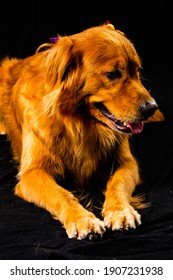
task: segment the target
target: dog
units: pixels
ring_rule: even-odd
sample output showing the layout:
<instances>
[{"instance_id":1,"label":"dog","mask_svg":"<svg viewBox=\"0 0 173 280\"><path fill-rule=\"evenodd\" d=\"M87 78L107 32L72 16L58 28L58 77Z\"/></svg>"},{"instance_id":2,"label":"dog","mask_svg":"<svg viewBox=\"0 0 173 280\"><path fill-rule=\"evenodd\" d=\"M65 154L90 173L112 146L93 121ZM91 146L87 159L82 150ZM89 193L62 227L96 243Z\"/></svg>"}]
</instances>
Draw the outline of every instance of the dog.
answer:
<instances>
[{"instance_id":1,"label":"dog","mask_svg":"<svg viewBox=\"0 0 173 280\"><path fill-rule=\"evenodd\" d=\"M117 30L110 24L104 24L99 26L91 27L77 34L66 36L59 36L57 42L39 48L34 55L23 59L13 58L6 58L1 62L0 71L0 121L11 143L15 159L19 164L18 182L14 190L15 195L50 212L53 217L61 222L64 227L69 238L83 239L87 238L92 239L95 235L102 236L106 229L115 230L134 228L141 223L141 216L133 206L133 193L140 180L138 164L131 152L129 141L131 135L142 132L145 120L156 121L162 119L162 114L159 110L156 102L141 82L140 75L141 62L133 44L121 31ZM84 207L70 189L70 184L82 191L99 171L103 176L111 154L114 168L109 169L106 177L101 179L105 180L104 200L101 213L103 218L98 218L95 214Z\"/></svg>"}]
</instances>

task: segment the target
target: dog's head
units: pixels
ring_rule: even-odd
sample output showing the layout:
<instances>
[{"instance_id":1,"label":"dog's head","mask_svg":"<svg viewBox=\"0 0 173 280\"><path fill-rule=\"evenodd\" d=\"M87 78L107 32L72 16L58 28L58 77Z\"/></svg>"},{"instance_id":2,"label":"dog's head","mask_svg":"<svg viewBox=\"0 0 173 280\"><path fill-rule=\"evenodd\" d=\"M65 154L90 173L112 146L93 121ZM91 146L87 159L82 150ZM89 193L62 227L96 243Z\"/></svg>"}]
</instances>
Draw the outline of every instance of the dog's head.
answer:
<instances>
[{"instance_id":1,"label":"dog's head","mask_svg":"<svg viewBox=\"0 0 173 280\"><path fill-rule=\"evenodd\" d=\"M67 37L61 37L55 45L47 51L46 62L47 72L46 77L49 90L55 93L57 87L56 107L57 105L62 114L85 114L90 115L91 119L116 131L127 133L138 133L142 131L143 127L143 122L153 115L158 108L156 101L151 96L141 83L140 74L141 63L138 55L133 45L120 31L116 30L109 25L102 25L104 26L90 28L78 34Z\"/></svg>"}]
</instances>

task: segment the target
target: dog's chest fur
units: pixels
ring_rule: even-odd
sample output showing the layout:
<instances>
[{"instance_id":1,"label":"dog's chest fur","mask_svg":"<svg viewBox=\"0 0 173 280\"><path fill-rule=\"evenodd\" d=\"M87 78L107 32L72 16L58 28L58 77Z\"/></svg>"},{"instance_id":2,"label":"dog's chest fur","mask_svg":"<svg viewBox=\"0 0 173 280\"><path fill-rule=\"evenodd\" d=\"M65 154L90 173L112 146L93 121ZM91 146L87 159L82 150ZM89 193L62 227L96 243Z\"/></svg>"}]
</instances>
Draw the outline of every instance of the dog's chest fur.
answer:
<instances>
[{"instance_id":1,"label":"dog's chest fur","mask_svg":"<svg viewBox=\"0 0 173 280\"><path fill-rule=\"evenodd\" d=\"M105 135L100 135L97 130L95 127L95 134L91 134L89 130L84 131L73 138L66 135L61 139L61 148L63 144L66 147L61 150L63 151L58 150L58 144L56 145L59 158L59 155L64 166L64 174L58 173L58 169L55 174L58 174L57 180L63 180L64 185L77 187L80 188L84 188L90 184L94 181L103 181L103 178L107 180L108 176L110 176L111 170L114 163L115 157L115 151L118 147L118 144L115 140L115 136L111 134L111 138Z\"/></svg>"}]
</instances>

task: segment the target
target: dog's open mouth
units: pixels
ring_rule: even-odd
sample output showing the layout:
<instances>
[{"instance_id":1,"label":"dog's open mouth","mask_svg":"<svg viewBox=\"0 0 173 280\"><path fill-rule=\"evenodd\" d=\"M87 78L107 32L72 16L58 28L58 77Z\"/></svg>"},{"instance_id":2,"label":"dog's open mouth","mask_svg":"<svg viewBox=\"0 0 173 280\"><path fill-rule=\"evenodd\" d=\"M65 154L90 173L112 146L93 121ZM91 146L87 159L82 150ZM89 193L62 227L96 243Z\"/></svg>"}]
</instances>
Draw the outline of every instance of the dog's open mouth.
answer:
<instances>
[{"instance_id":1,"label":"dog's open mouth","mask_svg":"<svg viewBox=\"0 0 173 280\"><path fill-rule=\"evenodd\" d=\"M111 113L109 111L101 102L97 102L96 104L95 102L95 106L102 114L103 115L110 120L113 126L113 127L122 132L126 133L130 133L137 134L142 132L144 125L144 123L142 121L128 122L121 120L118 119Z\"/></svg>"}]
</instances>

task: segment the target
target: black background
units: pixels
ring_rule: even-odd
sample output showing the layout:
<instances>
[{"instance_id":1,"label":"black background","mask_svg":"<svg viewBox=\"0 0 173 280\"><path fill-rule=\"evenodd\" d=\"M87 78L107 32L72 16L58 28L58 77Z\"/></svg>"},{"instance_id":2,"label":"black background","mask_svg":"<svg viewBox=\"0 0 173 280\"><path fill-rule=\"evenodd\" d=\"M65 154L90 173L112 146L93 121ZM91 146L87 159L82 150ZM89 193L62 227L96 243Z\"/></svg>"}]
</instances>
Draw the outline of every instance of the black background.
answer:
<instances>
[{"instance_id":1,"label":"black background","mask_svg":"<svg viewBox=\"0 0 173 280\"><path fill-rule=\"evenodd\" d=\"M49 42L49 38L58 35L69 35L80 32L84 29L93 26L103 24L107 19L118 29L124 32L127 36L134 43L143 63L143 81L148 88L156 98L160 106L167 116L171 119L171 104L173 101L171 84L172 80L172 72L173 26L171 1L119 1L115 0L106 2L107 1L79 1L43 1L39 0L33 1L19 1L5 1L1 1L0 32L0 57L1 59L7 55L23 58L33 54L38 46L43 43Z\"/></svg>"},{"instance_id":2,"label":"black background","mask_svg":"<svg viewBox=\"0 0 173 280\"><path fill-rule=\"evenodd\" d=\"M84 240L80 241L68 239L64 230L58 221L53 220L47 212L19 199L13 195L12 190L16 182L15 176L16 170L11 157L9 144L4 136L0 136L0 259L173 259L173 166L172 162L173 148L173 128L172 115L173 95L172 88L173 26L171 1L79 1L40 1L1 1L0 7L1 11L0 20L0 58L2 59L6 56L23 58L33 54L38 46L43 43L49 42L49 38L58 35L71 35L89 27L102 24L108 20L127 35L134 44L143 62L143 68L142 75L144 84L156 99L165 117L165 122L147 124L141 134L133 137L132 142L133 148L140 165L143 182L139 188L139 192L144 192L151 206L141 211L142 217L142 225L136 229L123 232L107 232L102 240L92 241Z\"/></svg>"}]
</instances>

